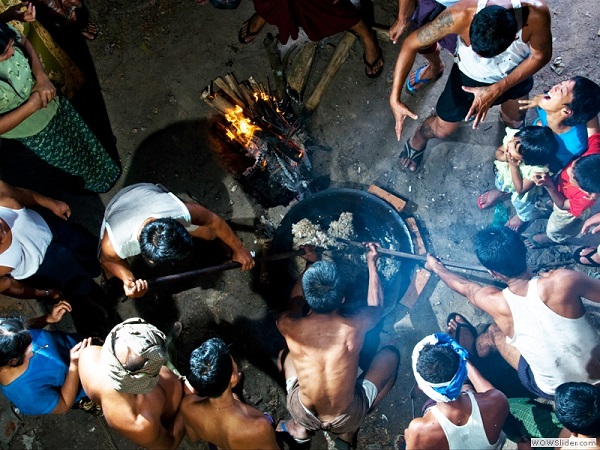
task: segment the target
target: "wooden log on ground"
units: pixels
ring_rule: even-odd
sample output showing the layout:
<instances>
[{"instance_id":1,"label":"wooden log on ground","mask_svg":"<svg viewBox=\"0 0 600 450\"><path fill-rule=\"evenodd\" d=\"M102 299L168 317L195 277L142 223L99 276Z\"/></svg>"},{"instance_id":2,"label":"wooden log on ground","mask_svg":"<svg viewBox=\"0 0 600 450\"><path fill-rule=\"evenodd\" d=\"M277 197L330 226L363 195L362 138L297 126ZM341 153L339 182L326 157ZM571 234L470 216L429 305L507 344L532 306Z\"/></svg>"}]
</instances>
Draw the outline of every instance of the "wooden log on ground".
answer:
<instances>
[{"instance_id":1,"label":"wooden log on ground","mask_svg":"<svg viewBox=\"0 0 600 450\"><path fill-rule=\"evenodd\" d=\"M409 229L413 235L413 242L415 245L415 250L417 255L423 255L427 253L425 245L415 219L409 216L405 221Z\"/></svg>"},{"instance_id":2,"label":"wooden log on ground","mask_svg":"<svg viewBox=\"0 0 600 450\"><path fill-rule=\"evenodd\" d=\"M273 73L275 85L275 97L280 100L284 100L286 93L286 87L287 83L282 62L281 61L277 48L277 41L270 32L268 33L263 42Z\"/></svg>"},{"instance_id":3,"label":"wooden log on ground","mask_svg":"<svg viewBox=\"0 0 600 450\"><path fill-rule=\"evenodd\" d=\"M310 116L317 108L334 76L345 61L353 44L357 41L357 37L353 33L346 31L340 41L328 65L322 75L314 90L311 94L304 106L304 109L302 114L305 118Z\"/></svg>"},{"instance_id":4,"label":"wooden log on ground","mask_svg":"<svg viewBox=\"0 0 600 450\"><path fill-rule=\"evenodd\" d=\"M316 53L317 43L312 41L305 44L299 52L294 57L289 66L286 76L289 89L290 95L296 102L301 102L302 98Z\"/></svg>"},{"instance_id":5,"label":"wooden log on ground","mask_svg":"<svg viewBox=\"0 0 600 450\"><path fill-rule=\"evenodd\" d=\"M236 97L243 101L243 96L239 84L232 73L229 73L223 77L224 80L232 91L235 93Z\"/></svg>"},{"instance_id":6,"label":"wooden log on ground","mask_svg":"<svg viewBox=\"0 0 600 450\"><path fill-rule=\"evenodd\" d=\"M211 95L207 87L202 93L201 97L207 104L223 115L236 107L234 105L224 98L224 96L217 93Z\"/></svg>"},{"instance_id":7,"label":"wooden log on ground","mask_svg":"<svg viewBox=\"0 0 600 450\"><path fill-rule=\"evenodd\" d=\"M431 272L425 269L421 269L416 271L407 290L404 295L400 301L400 304L410 309L412 309L420 297L426 286L431 277Z\"/></svg>"},{"instance_id":8,"label":"wooden log on ground","mask_svg":"<svg viewBox=\"0 0 600 450\"><path fill-rule=\"evenodd\" d=\"M237 104L242 107L244 107L245 103L229 85L223 78L219 77L212 81L216 85L222 90Z\"/></svg>"}]
</instances>

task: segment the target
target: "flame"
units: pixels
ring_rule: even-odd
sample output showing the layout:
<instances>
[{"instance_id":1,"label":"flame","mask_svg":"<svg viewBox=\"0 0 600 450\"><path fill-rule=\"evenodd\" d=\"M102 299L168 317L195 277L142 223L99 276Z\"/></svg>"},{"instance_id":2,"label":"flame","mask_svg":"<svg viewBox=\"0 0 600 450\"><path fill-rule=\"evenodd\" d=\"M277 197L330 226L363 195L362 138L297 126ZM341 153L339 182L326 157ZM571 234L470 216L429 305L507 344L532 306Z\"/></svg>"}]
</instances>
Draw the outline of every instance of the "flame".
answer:
<instances>
[{"instance_id":1,"label":"flame","mask_svg":"<svg viewBox=\"0 0 600 450\"><path fill-rule=\"evenodd\" d=\"M230 110L225 113L225 118L230 122L231 126L226 133L227 137L233 140L237 140L245 146L250 142L255 132L261 128L255 125L254 125L250 119L244 116L243 109L237 104L234 109Z\"/></svg>"}]
</instances>

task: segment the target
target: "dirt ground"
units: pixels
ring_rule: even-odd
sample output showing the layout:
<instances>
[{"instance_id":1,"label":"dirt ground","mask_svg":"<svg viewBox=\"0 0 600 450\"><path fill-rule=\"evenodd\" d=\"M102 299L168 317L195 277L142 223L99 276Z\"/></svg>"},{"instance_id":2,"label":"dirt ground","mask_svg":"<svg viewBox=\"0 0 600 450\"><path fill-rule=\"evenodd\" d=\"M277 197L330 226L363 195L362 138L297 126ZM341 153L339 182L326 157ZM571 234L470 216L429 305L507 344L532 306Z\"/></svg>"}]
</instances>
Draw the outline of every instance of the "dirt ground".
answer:
<instances>
[{"instance_id":1,"label":"dirt ground","mask_svg":"<svg viewBox=\"0 0 600 450\"><path fill-rule=\"evenodd\" d=\"M102 99L90 94L94 101L80 106L89 111L86 116L110 144L113 131L124 174L109 194L75 196L65 183L43 184L44 165L37 165L34 177L12 169L12 153L2 159L2 178L71 202L73 218L97 234L106 202L123 186L142 181L162 183L178 195L197 200L232 223L232 227L250 249L260 252L264 240L254 231L260 215L279 221L287 208L265 208L251 197L215 155L220 145L213 132L214 111L201 101L200 92L215 78L232 72L239 81L251 76L264 83L272 74L262 40L267 32L276 33L269 25L251 45L241 45L237 39L238 28L253 13L252 2L244 0L236 11L223 11L188 0L149 0L136 2L95 0L88 5L101 34L89 46L88 70L96 72L106 109L102 109ZM471 240L476 231L493 222L494 210L479 211L476 202L477 196L493 186L492 159L503 133L496 107L477 131L464 124L455 138L430 143L422 169L413 174L402 170L397 160L401 146L395 139L393 118L388 103L393 67L399 45L380 40L386 63L382 76L372 81L365 76L361 46L356 42L306 128L318 146L309 155L317 175L327 177L331 187L365 188L374 183L410 201L404 214L415 217L425 237L428 250L445 259L475 263ZM245 373L244 394L248 402L278 418L286 418L284 390L273 360L283 343L274 326L274 314L260 287L257 273L242 273L236 270L204 278L192 286L171 286L156 291L144 299L117 304L121 318L140 315L165 330L172 320L181 320L184 328L179 344L178 365L185 374L190 351L209 337L218 336L232 343L232 352ZM445 329L446 318L451 311L461 312L481 330L490 320L434 278L415 307L410 311L398 305L371 337L374 343L397 345L402 355L398 381L390 393L368 418L359 435L359 448L389 449L420 408L422 397L410 398L414 381L410 368L410 353L415 343L427 334ZM560 75L548 65L536 75L535 93L572 75L583 75L600 83L599 11L596 0L582 0L576 3L551 1L554 58L561 57L564 71ZM3 448L20 449L66 448L136 448L133 444L106 429L102 420L77 411L58 417L31 417L15 419L5 405L0 420L4 431ZM413 97L403 93L409 106L423 119L432 111L447 76ZM320 42L306 92L311 92L340 39L340 34ZM537 269L557 261L569 264L573 247L562 246L530 253L530 264ZM393 0L374 3L375 23L391 25L398 7ZM40 309L35 303L5 299L0 311L32 315ZM327 448L324 436L317 435L311 448ZM508 375L499 377L508 391L517 387ZM407 119L402 143L418 123ZM526 234L544 228L543 219L528 227ZM185 439L180 448L207 448ZM474 279L491 284L492 280L481 273ZM600 311L591 309L594 319L600 324ZM445 53L444 58L449 68L452 56Z\"/></svg>"}]
</instances>

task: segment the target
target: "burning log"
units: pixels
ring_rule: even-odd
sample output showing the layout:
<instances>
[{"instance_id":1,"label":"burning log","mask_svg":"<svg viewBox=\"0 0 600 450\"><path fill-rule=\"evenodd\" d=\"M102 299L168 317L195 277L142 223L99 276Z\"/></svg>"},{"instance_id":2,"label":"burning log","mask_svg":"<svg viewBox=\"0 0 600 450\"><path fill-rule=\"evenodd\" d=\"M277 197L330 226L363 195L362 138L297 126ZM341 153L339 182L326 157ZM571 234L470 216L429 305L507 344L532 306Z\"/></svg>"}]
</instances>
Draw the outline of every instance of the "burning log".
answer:
<instances>
[{"instance_id":1,"label":"burning log","mask_svg":"<svg viewBox=\"0 0 600 450\"><path fill-rule=\"evenodd\" d=\"M311 165L301 139L296 135L298 121L292 110L283 106L281 101L271 94L270 87L258 82L252 77L239 84L231 74L213 80L213 84L221 89L214 93L209 85L202 94L202 99L225 119L218 124L219 133L226 141L235 143L242 149L245 156L253 160L252 164L243 171L242 177L250 183L252 189L259 191L261 195L274 204L286 204L294 198L301 199L310 192L307 178L310 174Z\"/></svg>"}]
</instances>

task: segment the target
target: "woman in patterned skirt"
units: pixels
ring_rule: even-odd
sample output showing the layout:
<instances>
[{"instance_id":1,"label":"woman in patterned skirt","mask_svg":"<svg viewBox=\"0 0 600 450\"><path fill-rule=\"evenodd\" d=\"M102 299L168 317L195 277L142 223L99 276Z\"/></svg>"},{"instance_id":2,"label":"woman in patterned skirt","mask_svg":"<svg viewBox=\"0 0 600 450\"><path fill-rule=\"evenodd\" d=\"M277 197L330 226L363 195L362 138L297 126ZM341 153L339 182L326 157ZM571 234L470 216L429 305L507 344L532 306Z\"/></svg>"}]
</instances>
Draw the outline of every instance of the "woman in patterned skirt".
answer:
<instances>
[{"instance_id":1,"label":"woman in patterned skirt","mask_svg":"<svg viewBox=\"0 0 600 450\"><path fill-rule=\"evenodd\" d=\"M85 189L94 192L106 192L113 186L120 174L120 165L111 158L101 144L69 102L64 98L56 95L56 89L44 71L39 58L27 38L5 23L0 23L0 137L17 140L46 162L69 174L83 178Z\"/></svg>"}]
</instances>

